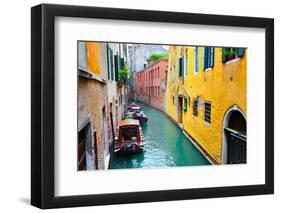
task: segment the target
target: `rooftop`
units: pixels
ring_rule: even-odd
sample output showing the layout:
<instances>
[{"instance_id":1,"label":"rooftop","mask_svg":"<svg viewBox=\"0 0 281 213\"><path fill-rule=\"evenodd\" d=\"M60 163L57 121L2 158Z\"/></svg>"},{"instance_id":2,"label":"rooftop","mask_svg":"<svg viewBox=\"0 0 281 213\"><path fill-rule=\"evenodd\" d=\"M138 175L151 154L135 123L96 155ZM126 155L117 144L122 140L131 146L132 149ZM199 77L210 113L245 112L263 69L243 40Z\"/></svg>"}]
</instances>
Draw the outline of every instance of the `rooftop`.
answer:
<instances>
[{"instance_id":1,"label":"rooftop","mask_svg":"<svg viewBox=\"0 0 281 213\"><path fill-rule=\"evenodd\" d=\"M137 72L138 74L138 72L142 72L152 66L156 64L161 61L168 61L168 58L166 57L162 58L161 58L155 61L148 63L148 64L144 69Z\"/></svg>"}]
</instances>

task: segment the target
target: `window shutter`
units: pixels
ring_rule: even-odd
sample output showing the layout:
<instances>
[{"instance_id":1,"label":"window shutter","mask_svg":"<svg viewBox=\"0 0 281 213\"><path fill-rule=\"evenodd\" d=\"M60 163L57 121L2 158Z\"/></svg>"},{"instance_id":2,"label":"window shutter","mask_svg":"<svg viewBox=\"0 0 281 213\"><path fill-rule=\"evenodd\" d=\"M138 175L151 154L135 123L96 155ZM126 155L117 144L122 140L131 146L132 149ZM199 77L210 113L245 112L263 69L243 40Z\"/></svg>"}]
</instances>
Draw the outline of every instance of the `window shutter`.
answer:
<instances>
[{"instance_id":1,"label":"window shutter","mask_svg":"<svg viewBox=\"0 0 281 213\"><path fill-rule=\"evenodd\" d=\"M114 55L114 59L115 69L115 81L118 81L118 76L119 64L119 60L117 59L119 59L118 55Z\"/></svg>"},{"instance_id":2,"label":"window shutter","mask_svg":"<svg viewBox=\"0 0 281 213\"><path fill-rule=\"evenodd\" d=\"M226 53L226 48L222 48L222 63L225 63L226 61L227 56Z\"/></svg>"},{"instance_id":3,"label":"window shutter","mask_svg":"<svg viewBox=\"0 0 281 213\"><path fill-rule=\"evenodd\" d=\"M179 77L182 77L182 58L179 58L178 61L178 67Z\"/></svg>"},{"instance_id":4,"label":"window shutter","mask_svg":"<svg viewBox=\"0 0 281 213\"><path fill-rule=\"evenodd\" d=\"M186 77L188 74L188 55L186 55Z\"/></svg>"},{"instance_id":5,"label":"window shutter","mask_svg":"<svg viewBox=\"0 0 281 213\"><path fill-rule=\"evenodd\" d=\"M202 50L204 50L204 57L203 68L204 70L208 68L208 60L209 62L208 57L208 49L210 48L206 47Z\"/></svg>"},{"instance_id":6,"label":"window shutter","mask_svg":"<svg viewBox=\"0 0 281 213\"><path fill-rule=\"evenodd\" d=\"M121 64L120 68L123 69L124 69L124 58L121 58Z\"/></svg>"},{"instance_id":7,"label":"window shutter","mask_svg":"<svg viewBox=\"0 0 281 213\"><path fill-rule=\"evenodd\" d=\"M107 52L106 50L107 56L107 64L108 78L106 79L110 80L110 56L108 44L107 43L106 48Z\"/></svg>"},{"instance_id":8,"label":"window shutter","mask_svg":"<svg viewBox=\"0 0 281 213\"><path fill-rule=\"evenodd\" d=\"M195 47L195 51L194 55L195 61L195 72L198 72L198 47Z\"/></svg>"},{"instance_id":9,"label":"window shutter","mask_svg":"<svg viewBox=\"0 0 281 213\"><path fill-rule=\"evenodd\" d=\"M114 80L114 76L113 63L113 52L111 48L110 51L110 67L111 75L111 79Z\"/></svg>"},{"instance_id":10,"label":"window shutter","mask_svg":"<svg viewBox=\"0 0 281 213\"><path fill-rule=\"evenodd\" d=\"M122 69L121 68L121 57L118 53L118 70Z\"/></svg>"},{"instance_id":11,"label":"window shutter","mask_svg":"<svg viewBox=\"0 0 281 213\"><path fill-rule=\"evenodd\" d=\"M181 76L180 71L180 57L178 60L178 70L179 78Z\"/></svg>"},{"instance_id":12,"label":"window shutter","mask_svg":"<svg viewBox=\"0 0 281 213\"><path fill-rule=\"evenodd\" d=\"M238 48L238 51L237 56L239 57L243 57L244 55L244 48Z\"/></svg>"},{"instance_id":13,"label":"window shutter","mask_svg":"<svg viewBox=\"0 0 281 213\"><path fill-rule=\"evenodd\" d=\"M199 70L199 47L197 47L196 50L196 72L200 71Z\"/></svg>"},{"instance_id":14,"label":"window shutter","mask_svg":"<svg viewBox=\"0 0 281 213\"><path fill-rule=\"evenodd\" d=\"M185 96L184 101L184 112L187 112L187 98Z\"/></svg>"},{"instance_id":15,"label":"window shutter","mask_svg":"<svg viewBox=\"0 0 281 213\"><path fill-rule=\"evenodd\" d=\"M181 63L181 76L184 76L184 60L183 55L180 59Z\"/></svg>"},{"instance_id":16,"label":"window shutter","mask_svg":"<svg viewBox=\"0 0 281 213\"><path fill-rule=\"evenodd\" d=\"M215 49L214 48L210 48L210 67L214 67L214 53Z\"/></svg>"},{"instance_id":17,"label":"window shutter","mask_svg":"<svg viewBox=\"0 0 281 213\"><path fill-rule=\"evenodd\" d=\"M210 47L207 47L206 50L207 50L206 53L207 51L206 56L207 60L206 61L206 68L210 68Z\"/></svg>"}]
</instances>

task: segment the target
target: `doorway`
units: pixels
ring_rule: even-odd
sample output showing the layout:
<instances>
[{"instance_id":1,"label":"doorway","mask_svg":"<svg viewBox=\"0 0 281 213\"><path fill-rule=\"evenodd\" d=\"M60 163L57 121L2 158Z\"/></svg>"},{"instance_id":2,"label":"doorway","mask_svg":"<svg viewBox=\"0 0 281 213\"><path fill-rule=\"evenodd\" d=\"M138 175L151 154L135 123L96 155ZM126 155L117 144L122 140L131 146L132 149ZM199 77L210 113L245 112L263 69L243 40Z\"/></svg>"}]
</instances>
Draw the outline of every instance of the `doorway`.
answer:
<instances>
[{"instance_id":1,"label":"doorway","mask_svg":"<svg viewBox=\"0 0 281 213\"><path fill-rule=\"evenodd\" d=\"M223 163L230 164L237 164L246 163L246 151L247 133L246 120L244 115L240 109L237 106L232 109L228 111L226 115L224 120L223 133Z\"/></svg>"},{"instance_id":2,"label":"doorway","mask_svg":"<svg viewBox=\"0 0 281 213\"><path fill-rule=\"evenodd\" d=\"M178 97L178 123L182 123L182 114L183 108L182 110L183 106L183 97L179 96L181 97Z\"/></svg>"},{"instance_id":3,"label":"doorway","mask_svg":"<svg viewBox=\"0 0 281 213\"><path fill-rule=\"evenodd\" d=\"M78 133L78 170L90 170L94 169L94 166L95 162L93 156L92 147L91 124L89 121Z\"/></svg>"}]
</instances>

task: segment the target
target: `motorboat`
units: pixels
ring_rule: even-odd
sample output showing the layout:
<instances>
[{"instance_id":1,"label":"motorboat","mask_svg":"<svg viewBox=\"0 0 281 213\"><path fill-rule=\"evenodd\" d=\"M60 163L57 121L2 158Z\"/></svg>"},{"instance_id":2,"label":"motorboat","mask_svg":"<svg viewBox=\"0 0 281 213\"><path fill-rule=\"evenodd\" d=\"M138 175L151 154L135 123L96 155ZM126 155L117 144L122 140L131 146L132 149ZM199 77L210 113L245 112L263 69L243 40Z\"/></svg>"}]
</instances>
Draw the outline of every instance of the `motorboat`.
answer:
<instances>
[{"instance_id":1,"label":"motorboat","mask_svg":"<svg viewBox=\"0 0 281 213\"><path fill-rule=\"evenodd\" d=\"M130 104L128 107L128 111L131 112L138 112L142 111L141 107L138 105L134 103Z\"/></svg>"},{"instance_id":2,"label":"motorboat","mask_svg":"<svg viewBox=\"0 0 281 213\"><path fill-rule=\"evenodd\" d=\"M125 114L125 118L130 119L135 119L142 123L144 123L148 121L148 117L142 112L144 111L132 111L134 112L129 111Z\"/></svg>"},{"instance_id":3,"label":"motorboat","mask_svg":"<svg viewBox=\"0 0 281 213\"><path fill-rule=\"evenodd\" d=\"M129 119L125 119L120 121L117 133L117 137L116 135L115 140L114 152L119 155L133 154L143 152L144 148L143 134L142 131L140 124L138 120Z\"/></svg>"}]
</instances>

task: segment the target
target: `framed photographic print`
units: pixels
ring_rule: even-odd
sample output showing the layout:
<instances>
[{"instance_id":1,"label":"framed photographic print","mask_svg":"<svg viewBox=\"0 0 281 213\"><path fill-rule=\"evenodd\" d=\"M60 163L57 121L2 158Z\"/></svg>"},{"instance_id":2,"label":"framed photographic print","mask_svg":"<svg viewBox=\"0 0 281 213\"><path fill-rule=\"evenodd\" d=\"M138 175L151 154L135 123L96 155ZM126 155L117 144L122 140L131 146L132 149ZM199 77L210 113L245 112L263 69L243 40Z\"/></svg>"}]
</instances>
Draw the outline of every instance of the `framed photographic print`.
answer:
<instances>
[{"instance_id":1,"label":"framed photographic print","mask_svg":"<svg viewBox=\"0 0 281 213\"><path fill-rule=\"evenodd\" d=\"M31 8L31 59L32 134L31 145L31 204L41 208L52 208L189 199L266 194L273 194L274 188L274 19L262 18L138 10L43 4Z\"/></svg>"}]
</instances>

